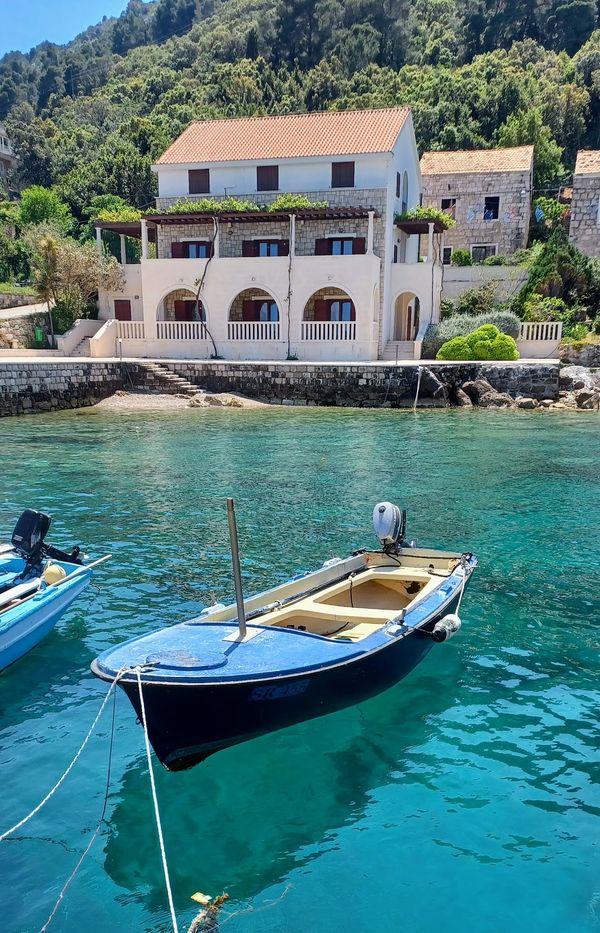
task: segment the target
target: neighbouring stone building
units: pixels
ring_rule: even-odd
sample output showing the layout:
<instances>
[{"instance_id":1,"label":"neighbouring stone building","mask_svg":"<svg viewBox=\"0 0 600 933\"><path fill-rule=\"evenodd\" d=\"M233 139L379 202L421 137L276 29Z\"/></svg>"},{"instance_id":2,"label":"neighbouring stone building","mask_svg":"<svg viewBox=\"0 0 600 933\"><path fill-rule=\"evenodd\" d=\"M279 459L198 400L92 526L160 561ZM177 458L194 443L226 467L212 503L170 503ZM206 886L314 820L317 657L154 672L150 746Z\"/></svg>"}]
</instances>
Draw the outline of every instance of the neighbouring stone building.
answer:
<instances>
[{"instance_id":1,"label":"neighbouring stone building","mask_svg":"<svg viewBox=\"0 0 600 933\"><path fill-rule=\"evenodd\" d=\"M426 152L421 159L423 205L433 206L450 214L457 224L444 235L443 263L450 263L453 250L460 247L470 250L473 261L478 262L495 255L507 255L527 246L533 185L533 145L508 148L487 150Z\"/></svg>"},{"instance_id":2,"label":"neighbouring stone building","mask_svg":"<svg viewBox=\"0 0 600 933\"><path fill-rule=\"evenodd\" d=\"M0 185L8 189L9 176L16 164L16 157L4 125L0 122Z\"/></svg>"},{"instance_id":3,"label":"neighbouring stone building","mask_svg":"<svg viewBox=\"0 0 600 933\"><path fill-rule=\"evenodd\" d=\"M590 257L600 257L600 151L584 150L578 152L573 179L570 224L570 238L576 247Z\"/></svg>"}]
</instances>

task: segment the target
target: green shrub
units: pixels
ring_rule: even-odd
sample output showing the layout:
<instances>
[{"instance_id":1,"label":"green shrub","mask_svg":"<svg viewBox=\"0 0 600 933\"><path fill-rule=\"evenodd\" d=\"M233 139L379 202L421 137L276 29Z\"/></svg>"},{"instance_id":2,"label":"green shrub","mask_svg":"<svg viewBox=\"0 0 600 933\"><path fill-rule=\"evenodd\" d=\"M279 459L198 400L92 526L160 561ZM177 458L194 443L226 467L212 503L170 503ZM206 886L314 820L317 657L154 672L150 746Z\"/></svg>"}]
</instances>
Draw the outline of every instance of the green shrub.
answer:
<instances>
[{"instance_id":1,"label":"green shrub","mask_svg":"<svg viewBox=\"0 0 600 933\"><path fill-rule=\"evenodd\" d=\"M451 265L461 267L472 266L472 261L470 253L467 249L461 248L453 250L451 257Z\"/></svg>"},{"instance_id":2,"label":"green shrub","mask_svg":"<svg viewBox=\"0 0 600 933\"><path fill-rule=\"evenodd\" d=\"M210 197L200 199L193 201L186 198L179 198L176 203L168 208L168 213L202 213L241 212L260 211L259 205L249 201L239 199L229 196L222 199L218 199Z\"/></svg>"},{"instance_id":3,"label":"green shrub","mask_svg":"<svg viewBox=\"0 0 600 933\"><path fill-rule=\"evenodd\" d=\"M495 305L495 291L492 284L486 284L466 291L455 300L454 307L454 313L460 315L468 314L473 315L487 313L494 309Z\"/></svg>"},{"instance_id":4,"label":"green shrub","mask_svg":"<svg viewBox=\"0 0 600 933\"><path fill-rule=\"evenodd\" d=\"M436 356L437 360L515 360L519 357L515 340L491 324L485 324L467 335L456 337L444 343L439 350Z\"/></svg>"},{"instance_id":5,"label":"green shrub","mask_svg":"<svg viewBox=\"0 0 600 933\"><path fill-rule=\"evenodd\" d=\"M443 320L438 324L430 325L423 341L422 348L422 357L428 359L434 359L441 346L446 342L458 337L466 336L483 325L488 324L494 325L499 331L508 335L515 339L518 337L521 323L519 318L510 311L497 309L481 315L454 315Z\"/></svg>"},{"instance_id":6,"label":"green shrub","mask_svg":"<svg viewBox=\"0 0 600 933\"><path fill-rule=\"evenodd\" d=\"M506 257L500 254L489 256L482 261L481 265L486 266L501 266L506 265Z\"/></svg>"},{"instance_id":7,"label":"green shrub","mask_svg":"<svg viewBox=\"0 0 600 933\"><path fill-rule=\"evenodd\" d=\"M411 221L436 222L444 227L444 229L448 229L456 225L456 221L448 214L436 208L428 206L419 206L400 214L395 214L395 222Z\"/></svg>"},{"instance_id":8,"label":"green shrub","mask_svg":"<svg viewBox=\"0 0 600 933\"><path fill-rule=\"evenodd\" d=\"M328 207L328 201L324 200L318 201L312 201L307 197L303 195L290 193L286 193L278 196L268 207L269 212L293 210L307 208L320 209Z\"/></svg>"},{"instance_id":9,"label":"green shrub","mask_svg":"<svg viewBox=\"0 0 600 933\"><path fill-rule=\"evenodd\" d=\"M544 297L537 293L533 293L524 304L523 309L523 320L532 322L555 321L563 320L565 315L568 311L566 304L562 299Z\"/></svg>"}]
</instances>

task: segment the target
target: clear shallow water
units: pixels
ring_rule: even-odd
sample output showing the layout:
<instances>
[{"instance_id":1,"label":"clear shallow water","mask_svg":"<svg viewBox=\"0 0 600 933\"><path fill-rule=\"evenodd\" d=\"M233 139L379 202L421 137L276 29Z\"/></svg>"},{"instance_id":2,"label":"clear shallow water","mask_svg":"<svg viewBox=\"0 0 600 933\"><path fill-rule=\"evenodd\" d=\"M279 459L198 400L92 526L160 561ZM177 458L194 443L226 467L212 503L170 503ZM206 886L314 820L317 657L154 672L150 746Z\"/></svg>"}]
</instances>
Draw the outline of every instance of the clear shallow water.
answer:
<instances>
[{"instance_id":1,"label":"clear shallow water","mask_svg":"<svg viewBox=\"0 0 600 933\"><path fill-rule=\"evenodd\" d=\"M173 411L159 415L82 413L4 420L0 425L0 527L5 538L21 508L32 505L54 514L51 540L58 544L86 543L95 555L110 551L116 556L37 650L0 677L0 832L35 805L69 762L99 707L105 688L89 674L89 661L107 645L192 615L210 599L231 594L224 497L235 495L248 593L372 541L370 510L375 501L388 497L409 508L409 533L424 543L475 550L481 564L463 605L463 631L449 645L437 647L407 680L371 702L220 753L187 773L155 771L180 928L186 930L197 910L189 898L194 891L231 894L223 928L234 933L372 931L491 933L595 933L600 930L599 661L600 425L596 416L447 412L269 411ZM113 776L106 827L71 887L51 930L170 930L140 726L122 694L118 700ZM103 799L110 717L106 716L75 770L50 804L12 840L0 844L1 926L8 933L39 930L95 825Z\"/></svg>"}]
</instances>

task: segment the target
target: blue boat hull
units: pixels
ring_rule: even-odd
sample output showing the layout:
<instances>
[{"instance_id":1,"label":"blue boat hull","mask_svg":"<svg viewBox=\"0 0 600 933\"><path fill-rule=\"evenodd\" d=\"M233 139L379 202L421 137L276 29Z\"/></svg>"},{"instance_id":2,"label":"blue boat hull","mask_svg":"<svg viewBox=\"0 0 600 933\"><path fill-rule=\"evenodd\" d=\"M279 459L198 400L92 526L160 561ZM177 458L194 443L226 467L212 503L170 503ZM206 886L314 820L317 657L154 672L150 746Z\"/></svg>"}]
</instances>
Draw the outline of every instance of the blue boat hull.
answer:
<instances>
[{"instance_id":1,"label":"blue boat hull","mask_svg":"<svg viewBox=\"0 0 600 933\"><path fill-rule=\"evenodd\" d=\"M455 608L458 599L453 599L421 629L415 629L403 637L389 641L381 650L366 653L360 657L312 672L300 672L296 675L225 684L159 683L141 679L150 741L159 759L168 770L176 771L190 768L220 750L267 733L362 702L388 689L411 672L424 658L434 645L429 633L437 620ZM126 679L119 681L141 720L139 689L136 680Z\"/></svg>"},{"instance_id":2,"label":"blue boat hull","mask_svg":"<svg viewBox=\"0 0 600 933\"><path fill-rule=\"evenodd\" d=\"M20 607L0 617L0 656L0 672L17 661L38 645L41 640L48 635L61 617L89 582L92 574L92 570L65 584L63 593L59 587L55 592L46 591L47 597L43 594L25 603ZM65 570L74 569L65 564Z\"/></svg>"}]
</instances>

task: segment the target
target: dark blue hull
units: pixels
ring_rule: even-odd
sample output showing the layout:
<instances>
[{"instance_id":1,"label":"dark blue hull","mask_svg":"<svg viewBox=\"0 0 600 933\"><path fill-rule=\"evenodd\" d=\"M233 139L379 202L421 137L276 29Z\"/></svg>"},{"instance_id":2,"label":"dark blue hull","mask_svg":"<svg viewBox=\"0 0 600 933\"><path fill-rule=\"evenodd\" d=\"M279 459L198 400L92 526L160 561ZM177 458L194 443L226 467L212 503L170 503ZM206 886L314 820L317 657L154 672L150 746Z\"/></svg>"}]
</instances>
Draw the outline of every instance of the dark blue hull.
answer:
<instances>
[{"instance_id":1,"label":"dark blue hull","mask_svg":"<svg viewBox=\"0 0 600 933\"><path fill-rule=\"evenodd\" d=\"M435 644L426 630L414 630L377 650L328 668L298 675L226 684L204 684L143 682L143 693L150 741L158 757L165 767L173 771L188 769L220 750L258 736L359 703L388 689L412 671ZM120 680L140 719L141 712L137 680ZM439 615L428 621L426 628L430 631L437 620L452 608L448 606Z\"/></svg>"}]
</instances>

